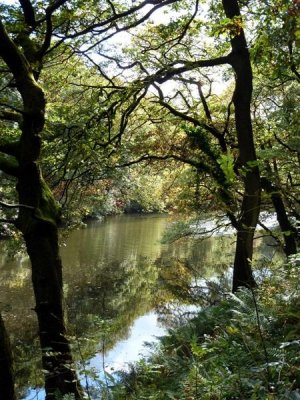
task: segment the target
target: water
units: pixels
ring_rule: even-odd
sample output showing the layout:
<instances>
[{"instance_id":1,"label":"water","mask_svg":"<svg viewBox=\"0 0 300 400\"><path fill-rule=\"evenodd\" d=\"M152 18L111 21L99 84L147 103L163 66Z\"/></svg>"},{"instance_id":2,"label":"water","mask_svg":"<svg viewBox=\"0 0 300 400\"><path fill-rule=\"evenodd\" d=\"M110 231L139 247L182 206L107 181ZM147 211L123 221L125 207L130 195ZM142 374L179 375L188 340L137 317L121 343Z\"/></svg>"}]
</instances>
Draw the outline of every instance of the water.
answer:
<instances>
[{"instance_id":1,"label":"water","mask_svg":"<svg viewBox=\"0 0 300 400\"><path fill-rule=\"evenodd\" d=\"M160 240L169 221L168 217L160 215L149 216L128 216L110 217L101 222L93 222L84 229L74 231L66 238L62 240L61 251L64 268L64 280L65 302L69 324L69 332L75 358L78 360L78 369L95 370L101 379L104 370L110 372L127 367L128 363L137 360L144 351L142 342L149 341L165 333L169 318L162 318L153 310L162 309L170 299L161 286L162 281L170 286L170 282L175 281L184 287L188 282L199 283L205 278L213 277L227 269L232 262L234 254L234 239L230 237L218 237L196 242L192 241L184 241L170 245L161 245ZM40 359L36 319L33 311L34 303L30 279L30 267L27 259L21 257L17 260L11 261L2 256L0 270L0 302L7 329L11 337L16 356L17 384L21 399L36 399L43 400L44 394L42 389L43 377L39 367ZM271 257L274 250L270 247L264 247L264 253ZM257 245L261 254L261 241Z\"/></svg>"}]
</instances>

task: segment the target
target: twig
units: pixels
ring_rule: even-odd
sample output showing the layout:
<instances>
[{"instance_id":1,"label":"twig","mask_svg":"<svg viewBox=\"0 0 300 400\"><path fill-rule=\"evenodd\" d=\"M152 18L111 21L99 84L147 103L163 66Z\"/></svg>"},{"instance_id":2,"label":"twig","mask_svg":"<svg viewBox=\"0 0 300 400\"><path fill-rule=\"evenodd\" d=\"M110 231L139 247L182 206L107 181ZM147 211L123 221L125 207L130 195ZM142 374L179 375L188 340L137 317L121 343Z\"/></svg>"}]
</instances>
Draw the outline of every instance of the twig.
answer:
<instances>
[{"instance_id":1,"label":"twig","mask_svg":"<svg viewBox=\"0 0 300 400\"><path fill-rule=\"evenodd\" d=\"M2 206L8 208L22 208L34 210L36 208L34 207L29 205L23 204L9 204L5 202L1 201L0 202L0 206Z\"/></svg>"}]
</instances>

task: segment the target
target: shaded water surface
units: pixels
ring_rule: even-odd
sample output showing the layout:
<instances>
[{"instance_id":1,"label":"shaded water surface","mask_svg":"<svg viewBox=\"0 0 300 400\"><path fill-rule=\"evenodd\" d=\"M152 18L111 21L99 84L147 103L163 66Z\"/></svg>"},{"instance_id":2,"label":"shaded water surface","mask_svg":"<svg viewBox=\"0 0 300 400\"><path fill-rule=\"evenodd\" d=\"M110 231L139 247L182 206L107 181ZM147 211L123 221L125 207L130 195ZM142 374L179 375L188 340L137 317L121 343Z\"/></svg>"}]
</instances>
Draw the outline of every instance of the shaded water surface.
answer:
<instances>
[{"instance_id":1,"label":"shaded water surface","mask_svg":"<svg viewBox=\"0 0 300 400\"><path fill-rule=\"evenodd\" d=\"M154 335L162 335L166 329L158 321L157 314L153 311L161 308L170 301L170 295L166 295L162 288L162 282L172 281L189 281L216 276L226 269L232 262L234 251L234 239L230 237L211 238L200 242L187 240L169 245L161 245L160 241L165 228L170 221L166 216L158 215L148 216L121 216L108 218L103 221L90 223L86 228L71 232L61 245L61 254L63 259L65 300L70 338L75 356L83 377L88 373L91 377L95 371L99 377L105 368L108 372L122 367L128 362L137 359L142 348L143 341L151 341ZM10 261L2 254L0 274L0 304L15 352L17 376L17 384L21 398L43 400L42 382L43 378L39 368L39 353L36 318L33 311L34 303L30 279L30 267L26 257ZM258 242L258 250L270 257L273 251L272 247L264 247Z\"/></svg>"}]
</instances>

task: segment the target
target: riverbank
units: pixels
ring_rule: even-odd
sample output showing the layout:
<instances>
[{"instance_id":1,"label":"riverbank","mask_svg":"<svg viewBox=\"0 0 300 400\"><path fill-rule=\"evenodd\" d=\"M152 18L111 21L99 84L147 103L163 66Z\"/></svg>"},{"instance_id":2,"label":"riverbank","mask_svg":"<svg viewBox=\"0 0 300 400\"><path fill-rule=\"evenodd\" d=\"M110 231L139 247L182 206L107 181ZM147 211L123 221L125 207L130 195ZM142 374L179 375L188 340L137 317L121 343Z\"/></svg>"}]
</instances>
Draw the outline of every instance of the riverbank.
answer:
<instances>
[{"instance_id":1,"label":"riverbank","mask_svg":"<svg viewBox=\"0 0 300 400\"><path fill-rule=\"evenodd\" d=\"M199 300L200 288L208 280L216 284L219 276L227 275L230 281L230 267L234 250L234 239L229 236L217 236L198 241L187 238L178 242L162 245L161 238L165 229L171 222L167 215L144 214L142 215L121 215L107 218L103 221L90 222L84 229L73 229L61 243L61 252L63 264L65 304L69 324L68 328L78 365L78 370L88 369L91 360L98 360L92 365L98 368L89 372L100 378L103 374L102 349L106 355L118 348L119 343L126 343L135 333L135 322L154 311L161 326L166 329L174 326L165 312L175 294L181 296L181 303L187 304L186 293ZM5 260L4 256L1 268L0 302L5 306L4 315L7 328L11 335L15 356L17 379L16 385L23 399L31 399L36 395L42 400L43 377L39 368L39 346L36 339L37 328L30 274L31 270L27 259ZM272 259L274 249L259 239L256 243L256 252L261 259ZM158 331L153 325L147 329L150 336ZM30 388L36 387L35 391L26 392ZM214 303L220 300L215 298Z\"/></svg>"},{"instance_id":2,"label":"riverbank","mask_svg":"<svg viewBox=\"0 0 300 400\"><path fill-rule=\"evenodd\" d=\"M193 400L199 399L210 400L261 399L300 399L299 353L300 345L300 301L298 289L300 282L298 271L300 264L300 257L294 256L287 264L276 267L268 265L269 273L259 283L259 288L254 291L243 289L235 295L227 294L216 304L204 307L195 318L180 326L161 339L159 345L154 347L154 352L148 359L144 359L131 366L131 371L118 374L121 381L112 388L112 399L117 400L132 399L136 400L147 399L163 400L168 399Z\"/></svg>"}]
</instances>

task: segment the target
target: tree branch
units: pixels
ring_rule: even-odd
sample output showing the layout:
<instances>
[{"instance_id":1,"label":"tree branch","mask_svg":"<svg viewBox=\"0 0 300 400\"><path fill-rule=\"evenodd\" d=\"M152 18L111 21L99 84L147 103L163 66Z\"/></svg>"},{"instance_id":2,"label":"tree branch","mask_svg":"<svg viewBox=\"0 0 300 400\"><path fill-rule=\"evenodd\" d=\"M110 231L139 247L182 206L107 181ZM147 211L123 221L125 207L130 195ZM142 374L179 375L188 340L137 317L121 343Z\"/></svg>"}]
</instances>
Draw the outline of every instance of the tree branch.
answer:
<instances>
[{"instance_id":1,"label":"tree branch","mask_svg":"<svg viewBox=\"0 0 300 400\"><path fill-rule=\"evenodd\" d=\"M0 140L0 152L1 152L14 157L18 157L20 148L20 142L18 141L12 142L6 141L8 142L3 141L1 142Z\"/></svg>"},{"instance_id":2,"label":"tree branch","mask_svg":"<svg viewBox=\"0 0 300 400\"><path fill-rule=\"evenodd\" d=\"M34 9L32 5L30 0L19 0L19 2L22 8L24 16L25 23L31 28L35 28L36 24Z\"/></svg>"},{"instance_id":3,"label":"tree branch","mask_svg":"<svg viewBox=\"0 0 300 400\"><path fill-rule=\"evenodd\" d=\"M4 61L10 69L16 81L17 87L23 99L27 99L30 104L34 103L32 96L35 92L35 90L29 90L37 87L29 65L25 57L15 44L11 39L8 34L1 20L0 21L0 57L2 57Z\"/></svg>"},{"instance_id":4,"label":"tree branch","mask_svg":"<svg viewBox=\"0 0 300 400\"><path fill-rule=\"evenodd\" d=\"M22 119L22 118L21 114L17 113L18 112L4 110L0 110L0 119L3 120L15 122L19 124L21 123Z\"/></svg>"},{"instance_id":5,"label":"tree branch","mask_svg":"<svg viewBox=\"0 0 300 400\"><path fill-rule=\"evenodd\" d=\"M19 165L15 158L9 157L5 157L0 155L0 170L9 175L14 177L18 177L19 175Z\"/></svg>"},{"instance_id":6,"label":"tree branch","mask_svg":"<svg viewBox=\"0 0 300 400\"><path fill-rule=\"evenodd\" d=\"M102 27L107 27L102 31L97 33L103 33L115 25L112 25L118 20L129 16L138 12L148 5L152 4L154 7L149 10L145 15L138 19L134 22L126 26L117 29L118 33L119 32L130 29L137 26L146 20L158 9L166 5L172 4L177 2L180 0L145 0L138 5L130 8L125 11L121 12L118 14L114 13L111 17L104 20L95 24L91 25L84 29L80 31L70 35L68 35L68 38L74 38L82 36L95 30ZM64 3L66 1L60 0Z\"/></svg>"},{"instance_id":7,"label":"tree branch","mask_svg":"<svg viewBox=\"0 0 300 400\"><path fill-rule=\"evenodd\" d=\"M22 208L34 210L36 208L34 207L29 205L21 204L9 204L5 202L1 201L0 202L0 206L7 208Z\"/></svg>"},{"instance_id":8,"label":"tree branch","mask_svg":"<svg viewBox=\"0 0 300 400\"><path fill-rule=\"evenodd\" d=\"M290 58L290 68L291 70L295 75L298 81L300 81L300 74L297 69L297 66L293 58L293 42L290 40L288 43L289 54Z\"/></svg>"},{"instance_id":9,"label":"tree branch","mask_svg":"<svg viewBox=\"0 0 300 400\"><path fill-rule=\"evenodd\" d=\"M67 2L67 0L58 0L52 4L49 5L46 9L46 13L45 17L39 20L38 23L39 24L46 21L46 31L43 44L41 48L38 52L37 55L40 60L41 60L44 55L49 48L51 44L51 41L53 32L52 15L56 10Z\"/></svg>"},{"instance_id":10,"label":"tree branch","mask_svg":"<svg viewBox=\"0 0 300 400\"><path fill-rule=\"evenodd\" d=\"M170 111L170 113L177 117L178 117L183 120L191 123L196 126L202 126L202 125L197 119L190 116L182 112L177 110L168 103L161 99L157 102L162 106Z\"/></svg>"},{"instance_id":11,"label":"tree branch","mask_svg":"<svg viewBox=\"0 0 300 400\"><path fill-rule=\"evenodd\" d=\"M180 156L173 154L161 155L156 155L146 154L137 159L122 163L123 164L117 164L112 168L122 168L137 164L142 162L149 161L157 161L172 160L181 162L185 164L187 164L205 172L211 172L209 167L207 165L200 161L196 161Z\"/></svg>"},{"instance_id":12,"label":"tree branch","mask_svg":"<svg viewBox=\"0 0 300 400\"><path fill-rule=\"evenodd\" d=\"M52 15L47 8L46 13L46 31L44 40L43 44L41 48L38 52L37 55L40 61L50 46L51 44L51 40L53 31L52 20Z\"/></svg>"},{"instance_id":13,"label":"tree branch","mask_svg":"<svg viewBox=\"0 0 300 400\"><path fill-rule=\"evenodd\" d=\"M138 5L130 8L118 14L113 13L110 17L99 22L91 25L79 31L65 35L64 37L58 35L58 41L47 51L50 52L57 48L62 43L69 39L73 39L84 36L89 33L94 33L98 37L106 33L108 35L102 38L103 39L98 40L96 44L92 44L89 48L90 49L111 38L117 34L121 32L127 31L131 29L136 27L144 22L157 10L164 6L179 2L179 0L146 0ZM136 14L143 9L146 5L154 5L145 15L137 19L133 22L121 27L117 26L117 22L120 20L130 16ZM115 30L111 33L107 33L111 30Z\"/></svg>"},{"instance_id":14,"label":"tree branch","mask_svg":"<svg viewBox=\"0 0 300 400\"><path fill-rule=\"evenodd\" d=\"M211 123L212 121L212 116L207 102L202 89L202 83L198 81L196 84L201 101L203 106L206 117Z\"/></svg>"},{"instance_id":15,"label":"tree branch","mask_svg":"<svg viewBox=\"0 0 300 400\"><path fill-rule=\"evenodd\" d=\"M199 68L208 67L212 67L227 64L232 64L232 52L230 54L213 59L193 61L177 61L168 67L163 68L159 70L153 75L148 78L148 77L144 80L152 82L163 83L175 76ZM180 67L176 67L172 68L172 66L177 64L184 64Z\"/></svg>"},{"instance_id":16,"label":"tree branch","mask_svg":"<svg viewBox=\"0 0 300 400\"><path fill-rule=\"evenodd\" d=\"M227 147L223 136L214 126L206 124L201 122L197 119L177 110L172 106L168 103L163 100L163 94L161 90L158 86L154 84L153 86L158 90L159 94L159 99L158 103L169 110L175 116L180 118L185 121L189 122L196 126L202 127L206 130L210 132L218 141L223 152L226 152Z\"/></svg>"},{"instance_id":17,"label":"tree branch","mask_svg":"<svg viewBox=\"0 0 300 400\"><path fill-rule=\"evenodd\" d=\"M285 148L290 151L290 152L295 153L299 155L300 153L297 149L294 149L287 144L282 141L276 134L274 134L275 138L277 141L279 143Z\"/></svg>"},{"instance_id":18,"label":"tree branch","mask_svg":"<svg viewBox=\"0 0 300 400\"><path fill-rule=\"evenodd\" d=\"M58 0L56 1L52 3L54 4L50 4L47 10L48 10L48 12L52 14L53 13L60 7L66 3L67 3L67 0Z\"/></svg>"}]
</instances>

